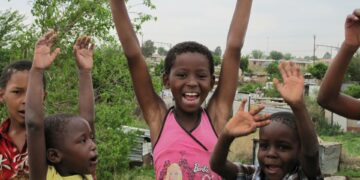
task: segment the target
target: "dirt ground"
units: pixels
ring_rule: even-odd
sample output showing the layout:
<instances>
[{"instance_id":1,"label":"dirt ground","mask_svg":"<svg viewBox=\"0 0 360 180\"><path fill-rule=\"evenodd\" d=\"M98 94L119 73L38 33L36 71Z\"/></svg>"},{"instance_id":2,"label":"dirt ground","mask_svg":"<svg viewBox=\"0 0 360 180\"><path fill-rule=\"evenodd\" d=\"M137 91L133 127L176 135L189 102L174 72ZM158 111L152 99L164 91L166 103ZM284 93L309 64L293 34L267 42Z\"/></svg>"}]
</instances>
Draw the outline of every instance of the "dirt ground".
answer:
<instances>
[{"instance_id":1,"label":"dirt ground","mask_svg":"<svg viewBox=\"0 0 360 180\"><path fill-rule=\"evenodd\" d=\"M253 140L254 138L258 138L258 132L256 132L252 134L244 137L242 137L235 139L230 148L230 153L229 151L228 159L233 162L238 162L247 163L251 164L253 159Z\"/></svg>"}]
</instances>

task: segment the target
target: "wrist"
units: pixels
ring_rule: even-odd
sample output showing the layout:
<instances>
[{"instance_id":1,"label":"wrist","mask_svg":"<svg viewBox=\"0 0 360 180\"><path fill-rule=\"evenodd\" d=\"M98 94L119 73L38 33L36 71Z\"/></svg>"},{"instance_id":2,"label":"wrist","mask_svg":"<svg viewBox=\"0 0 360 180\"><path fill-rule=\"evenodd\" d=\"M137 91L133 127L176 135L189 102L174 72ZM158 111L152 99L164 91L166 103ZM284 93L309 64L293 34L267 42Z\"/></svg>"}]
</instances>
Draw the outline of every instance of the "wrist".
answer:
<instances>
[{"instance_id":1,"label":"wrist","mask_svg":"<svg viewBox=\"0 0 360 180\"><path fill-rule=\"evenodd\" d=\"M45 70L44 68L40 68L32 66L30 70L31 73L39 73L43 74Z\"/></svg>"},{"instance_id":2,"label":"wrist","mask_svg":"<svg viewBox=\"0 0 360 180\"><path fill-rule=\"evenodd\" d=\"M342 45L342 49L343 47L344 49L349 51L354 54L359 48L359 46L354 45L350 44L345 41L344 41Z\"/></svg>"},{"instance_id":3,"label":"wrist","mask_svg":"<svg viewBox=\"0 0 360 180\"><path fill-rule=\"evenodd\" d=\"M78 70L80 75L83 74L91 74L92 70L93 69L80 69Z\"/></svg>"}]
</instances>

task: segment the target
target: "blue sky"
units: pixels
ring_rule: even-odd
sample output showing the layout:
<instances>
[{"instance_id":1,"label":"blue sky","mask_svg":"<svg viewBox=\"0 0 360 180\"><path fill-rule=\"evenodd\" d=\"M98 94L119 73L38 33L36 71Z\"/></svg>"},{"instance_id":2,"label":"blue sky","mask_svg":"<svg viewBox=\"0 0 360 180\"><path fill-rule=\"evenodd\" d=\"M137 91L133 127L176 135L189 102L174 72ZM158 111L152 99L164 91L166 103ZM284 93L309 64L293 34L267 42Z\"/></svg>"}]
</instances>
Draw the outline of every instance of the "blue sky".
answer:
<instances>
[{"instance_id":1,"label":"blue sky","mask_svg":"<svg viewBox=\"0 0 360 180\"><path fill-rule=\"evenodd\" d=\"M313 35L316 35L316 43L335 46L340 46L344 38L344 23L346 16L356 8L360 8L360 0L354 0L253 0L253 4L251 17L246 39L245 45L243 50L244 54L249 53L254 49L259 49L265 52L276 50L298 56L312 55L313 47ZM174 44L187 40L194 40L204 44L212 50L217 46L221 46L224 52L226 36L236 1L208 0L153 0L153 3L157 6L156 10L149 12L159 19L154 22L148 22L143 27L143 37L138 37L145 40L150 39L156 42L164 42ZM20 10L28 16L28 23L32 20L30 12L31 4L30 0L13 0L9 2L5 0L0 0L0 10L11 8ZM330 50L329 48L319 47L316 50L316 55L322 57L325 52ZM132 11L145 10L140 7L129 10ZM333 50L333 55L337 52Z\"/></svg>"}]
</instances>

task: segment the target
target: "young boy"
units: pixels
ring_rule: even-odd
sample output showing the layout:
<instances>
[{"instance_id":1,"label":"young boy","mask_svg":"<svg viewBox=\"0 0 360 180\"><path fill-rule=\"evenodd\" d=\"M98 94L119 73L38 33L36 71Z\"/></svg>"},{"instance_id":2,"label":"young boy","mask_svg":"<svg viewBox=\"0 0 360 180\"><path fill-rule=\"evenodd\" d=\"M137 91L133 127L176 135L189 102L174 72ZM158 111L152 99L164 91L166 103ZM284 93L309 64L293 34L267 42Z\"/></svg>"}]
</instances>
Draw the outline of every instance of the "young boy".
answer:
<instances>
[{"instance_id":1,"label":"young boy","mask_svg":"<svg viewBox=\"0 0 360 180\"><path fill-rule=\"evenodd\" d=\"M325 108L338 114L348 118L355 119L360 119L360 101L354 98L340 93L341 85L345 75L348 66L350 62L352 57L358 49L360 45L360 9L356 9L352 14L347 17L345 24L345 40L342 45L340 49L327 71L321 85L317 100L320 105Z\"/></svg>"},{"instance_id":2,"label":"young boy","mask_svg":"<svg viewBox=\"0 0 360 180\"><path fill-rule=\"evenodd\" d=\"M94 114L94 102L91 75L91 70L93 65L93 61L92 57L94 45L90 45L90 38L85 36L78 39L74 47L74 53L76 57L76 61L79 71L79 106L80 116L63 114L58 114L44 119L44 112L43 103L44 95L42 78L44 75L44 70L50 66L60 51L58 48L51 54L50 49L55 39L56 35L54 31L48 31L37 43L35 48L33 64L30 71L25 110L25 120L27 128L27 134L29 158L30 178L35 180L42 179L62 179L66 178L81 179L93 179L90 173L94 174L96 166L97 160L96 146L93 140L94 128L93 124Z\"/></svg>"},{"instance_id":3,"label":"young boy","mask_svg":"<svg viewBox=\"0 0 360 180\"><path fill-rule=\"evenodd\" d=\"M290 106L294 114L286 112L281 112L270 115L258 115L260 111L265 107L261 106L248 112L244 112L245 99L242 101L240 109L234 117L229 120L220 136L211 159L211 168L220 175L227 179L312 179L321 178L321 174L318 159L318 143L315 131L309 115L306 109L303 98L304 80L298 66L291 62L282 62L279 67L284 82L280 83L278 79L274 79L274 83L276 88L284 99ZM231 142L237 137L245 136L256 131L260 127L259 138L259 145L258 156L259 166L245 165L236 165L226 160Z\"/></svg>"}]
</instances>

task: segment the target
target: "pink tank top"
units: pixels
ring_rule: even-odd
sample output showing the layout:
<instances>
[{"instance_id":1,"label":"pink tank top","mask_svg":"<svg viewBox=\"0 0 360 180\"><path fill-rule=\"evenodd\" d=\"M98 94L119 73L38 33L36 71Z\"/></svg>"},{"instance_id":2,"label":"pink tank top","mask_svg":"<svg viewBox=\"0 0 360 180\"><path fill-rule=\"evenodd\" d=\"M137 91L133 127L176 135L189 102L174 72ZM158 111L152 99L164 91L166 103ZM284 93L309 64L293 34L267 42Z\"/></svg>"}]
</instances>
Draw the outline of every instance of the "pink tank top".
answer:
<instances>
[{"instance_id":1,"label":"pink tank top","mask_svg":"<svg viewBox=\"0 0 360 180\"><path fill-rule=\"evenodd\" d=\"M154 160L156 176L156 180L199 180L222 179L216 173L211 171L209 162L211 154L217 141L217 135L205 110L203 110L199 124L195 129L190 132L186 131L176 120L173 112L173 108L171 108L166 117L158 139L154 146Z\"/></svg>"}]
</instances>

